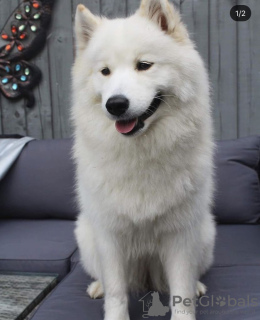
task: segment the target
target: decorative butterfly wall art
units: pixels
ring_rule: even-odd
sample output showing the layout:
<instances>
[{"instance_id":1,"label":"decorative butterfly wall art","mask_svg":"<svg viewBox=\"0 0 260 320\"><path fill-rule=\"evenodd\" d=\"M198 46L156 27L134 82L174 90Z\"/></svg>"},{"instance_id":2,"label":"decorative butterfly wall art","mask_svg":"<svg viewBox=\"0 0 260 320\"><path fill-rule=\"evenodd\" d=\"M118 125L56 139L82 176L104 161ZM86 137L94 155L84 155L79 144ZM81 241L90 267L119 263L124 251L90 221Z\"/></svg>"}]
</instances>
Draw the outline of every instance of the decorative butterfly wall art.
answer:
<instances>
[{"instance_id":1,"label":"decorative butterfly wall art","mask_svg":"<svg viewBox=\"0 0 260 320\"><path fill-rule=\"evenodd\" d=\"M15 9L7 21L0 33L0 91L7 99L16 99L27 98L27 107L32 108L35 102L35 99L31 90L40 83L41 76L41 72L39 68L28 61L37 55L43 48L46 42L47 30L51 20L51 14L55 0L22 0L21 4Z\"/></svg>"}]
</instances>

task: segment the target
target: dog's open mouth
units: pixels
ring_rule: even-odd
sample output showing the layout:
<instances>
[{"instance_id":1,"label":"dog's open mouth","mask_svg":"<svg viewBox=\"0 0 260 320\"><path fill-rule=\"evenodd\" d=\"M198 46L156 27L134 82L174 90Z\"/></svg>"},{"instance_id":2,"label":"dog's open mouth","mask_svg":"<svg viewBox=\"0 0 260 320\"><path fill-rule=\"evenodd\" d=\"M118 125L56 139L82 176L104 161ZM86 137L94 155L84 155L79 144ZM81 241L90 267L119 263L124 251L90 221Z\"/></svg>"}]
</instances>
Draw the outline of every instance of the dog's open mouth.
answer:
<instances>
[{"instance_id":1,"label":"dog's open mouth","mask_svg":"<svg viewBox=\"0 0 260 320\"><path fill-rule=\"evenodd\" d=\"M140 116L139 117L126 120L120 120L116 121L115 125L118 132L122 134L130 136L136 133L144 127L144 122L156 112L162 100L161 99L162 94L158 93L154 98L148 109Z\"/></svg>"}]
</instances>

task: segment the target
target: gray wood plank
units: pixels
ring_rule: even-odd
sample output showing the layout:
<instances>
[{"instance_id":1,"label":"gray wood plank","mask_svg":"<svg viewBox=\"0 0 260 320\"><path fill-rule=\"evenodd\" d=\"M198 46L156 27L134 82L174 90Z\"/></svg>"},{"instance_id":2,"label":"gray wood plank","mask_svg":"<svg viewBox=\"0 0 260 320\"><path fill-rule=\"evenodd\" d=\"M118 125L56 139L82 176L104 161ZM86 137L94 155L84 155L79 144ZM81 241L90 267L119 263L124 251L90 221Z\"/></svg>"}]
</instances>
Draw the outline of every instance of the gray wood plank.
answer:
<instances>
[{"instance_id":1,"label":"gray wood plank","mask_svg":"<svg viewBox=\"0 0 260 320\"><path fill-rule=\"evenodd\" d=\"M126 0L126 15L129 16L135 13L138 8L139 8L140 4L141 1L139 0Z\"/></svg>"},{"instance_id":2,"label":"gray wood plank","mask_svg":"<svg viewBox=\"0 0 260 320\"><path fill-rule=\"evenodd\" d=\"M71 87L70 74L73 61L73 44L72 35L73 31L72 26L72 7L70 1L58 1L53 12L53 21L49 38L48 43L49 64L50 76L49 80L50 82L52 106L52 116L53 134L54 138L68 137L71 135L70 114L71 96L70 98Z\"/></svg>"},{"instance_id":3,"label":"gray wood plank","mask_svg":"<svg viewBox=\"0 0 260 320\"><path fill-rule=\"evenodd\" d=\"M23 105L23 100L17 101L11 101L7 99L2 96L1 99L1 106L2 116L1 114L2 122L2 133L9 134L17 134L26 135L26 129L27 125L26 122L25 109ZM2 29L7 19L15 8L16 8L19 3L19 0L0 0L0 28Z\"/></svg>"},{"instance_id":4,"label":"gray wood plank","mask_svg":"<svg viewBox=\"0 0 260 320\"><path fill-rule=\"evenodd\" d=\"M236 0L210 0L210 26L209 65L210 73L210 77L212 85L213 109L213 112L215 123L216 138L228 139L231 138L236 138L238 129L237 126L237 77L237 31L236 22L230 18L230 10L232 6L236 4Z\"/></svg>"},{"instance_id":5,"label":"gray wood plank","mask_svg":"<svg viewBox=\"0 0 260 320\"><path fill-rule=\"evenodd\" d=\"M100 0L72 0L73 19L74 21L75 11L76 13L76 8L78 4L84 4L93 14L100 15L101 10L100 5Z\"/></svg>"},{"instance_id":6,"label":"gray wood plank","mask_svg":"<svg viewBox=\"0 0 260 320\"><path fill-rule=\"evenodd\" d=\"M138 8L139 8L141 0L126 0L126 10L127 16L128 16L135 13ZM178 10L180 7L180 1L182 0L170 0L170 2L172 2Z\"/></svg>"},{"instance_id":7,"label":"gray wood plank","mask_svg":"<svg viewBox=\"0 0 260 320\"><path fill-rule=\"evenodd\" d=\"M176 8L180 11L181 4L182 0L168 0L173 3L175 7Z\"/></svg>"},{"instance_id":8,"label":"gray wood plank","mask_svg":"<svg viewBox=\"0 0 260 320\"><path fill-rule=\"evenodd\" d=\"M113 18L124 17L126 16L127 12L126 0L101 0L101 14L109 18Z\"/></svg>"},{"instance_id":9,"label":"gray wood plank","mask_svg":"<svg viewBox=\"0 0 260 320\"><path fill-rule=\"evenodd\" d=\"M251 9L252 15L249 21L237 23L238 33L238 116L239 136L246 136L260 133L260 87L260 40L259 36L260 24L260 6L258 0L249 0L246 2L239 0L237 4L247 4Z\"/></svg>"},{"instance_id":10,"label":"gray wood plank","mask_svg":"<svg viewBox=\"0 0 260 320\"><path fill-rule=\"evenodd\" d=\"M205 62L208 63L212 88L213 112L215 125L216 137L225 139L260 133L260 109L259 105L260 95L260 61L259 57L260 47L260 39L258 35L260 28L260 2L256 0L247 0L246 4L252 9L252 18L246 22L237 23L232 20L229 15L230 8L236 4L236 0L170 0L180 9L184 20ZM69 116L70 102L70 71L73 60L73 26L76 7L79 3L83 3L95 14L100 14L110 17L122 17L134 13L140 5L140 0L79 0L63 1L59 0L54 10L53 22L47 47L33 62L39 66L43 73L43 81L34 91L36 99L36 107L32 110L24 109L24 101L11 102L0 95L0 133L11 133L28 134L37 138L57 138L70 136L71 132ZM18 4L20 0L0 0L0 29L4 24L6 19ZM238 4L245 4L243 0L238 0Z\"/></svg>"},{"instance_id":11,"label":"gray wood plank","mask_svg":"<svg viewBox=\"0 0 260 320\"><path fill-rule=\"evenodd\" d=\"M180 6L180 10L182 18L184 22L187 27L192 40L194 41L207 67L208 66L209 52L209 30L208 26L209 22L209 0L199 0L201 1L193 0L187 1L182 1Z\"/></svg>"},{"instance_id":12,"label":"gray wood plank","mask_svg":"<svg viewBox=\"0 0 260 320\"><path fill-rule=\"evenodd\" d=\"M49 80L50 76L49 70L49 66L48 49L46 45L41 53L36 58L30 61L39 67L42 73L42 79L38 87L34 89L35 105L33 109L26 109L27 123L27 134L38 139L53 139L52 116L52 111L50 89L50 84Z\"/></svg>"}]
</instances>

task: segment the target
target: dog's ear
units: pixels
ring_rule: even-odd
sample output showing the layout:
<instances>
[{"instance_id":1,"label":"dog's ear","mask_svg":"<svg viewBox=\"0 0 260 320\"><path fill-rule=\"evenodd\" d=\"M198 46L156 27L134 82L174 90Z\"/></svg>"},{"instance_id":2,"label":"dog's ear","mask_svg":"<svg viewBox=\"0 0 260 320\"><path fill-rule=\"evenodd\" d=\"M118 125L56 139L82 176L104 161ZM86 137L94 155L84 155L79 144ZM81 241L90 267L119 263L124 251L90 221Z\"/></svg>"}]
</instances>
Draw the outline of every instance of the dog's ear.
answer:
<instances>
[{"instance_id":1,"label":"dog's ear","mask_svg":"<svg viewBox=\"0 0 260 320\"><path fill-rule=\"evenodd\" d=\"M188 34L186 29L184 25L182 24L181 20L180 15L171 3L167 0L142 0L138 12L140 15L148 18L157 24L162 30L168 34L175 36L180 41L188 38Z\"/></svg>"},{"instance_id":2,"label":"dog's ear","mask_svg":"<svg viewBox=\"0 0 260 320\"><path fill-rule=\"evenodd\" d=\"M84 5L80 4L77 7L77 9L75 19L75 29L76 43L76 47L77 53L85 49L86 46L93 33L100 22L100 18L92 14Z\"/></svg>"}]
</instances>

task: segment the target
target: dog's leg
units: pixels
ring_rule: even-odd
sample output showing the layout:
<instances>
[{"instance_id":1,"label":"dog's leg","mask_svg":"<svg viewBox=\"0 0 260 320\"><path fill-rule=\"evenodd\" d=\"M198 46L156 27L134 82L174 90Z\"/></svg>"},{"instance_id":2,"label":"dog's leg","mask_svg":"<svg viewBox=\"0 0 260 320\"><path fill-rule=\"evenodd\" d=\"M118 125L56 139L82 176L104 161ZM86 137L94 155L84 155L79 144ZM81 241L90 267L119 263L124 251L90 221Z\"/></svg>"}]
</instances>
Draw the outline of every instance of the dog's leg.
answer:
<instances>
[{"instance_id":1,"label":"dog's leg","mask_svg":"<svg viewBox=\"0 0 260 320\"><path fill-rule=\"evenodd\" d=\"M94 237L93 229L91 225L88 220L87 216L81 213L78 218L76 225L75 234L80 252L80 257L82 265L87 273L93 278L96 279L88 287L86 291L89 296L94 299L102 298L104 294L102 285L100 281L101 279L101 272L100 263Z\"/></svg>"},{"instance_id":2,"label":"dog's leg","mask_svg":"<svg viewBox=\"0 0 260 320\"><path fill-rule=\"evenodd\" d=\"M165 271L170 291L170 305L172 312L171 320L195 320L195 307L194 300L196 294L198 275L198 260L193 239L188 230L186 233L182 232L178 234L168 234L163 236L161 244L162 245L161 249L162 261Z\"/></svg>"},{"instance_id":3,"label":"dog's leg","mask_svg":"<svg viewBox=\"0 0 260 320\"><path fill-rule=\"evenodd\" d=\"M110 232L103 232L99 233L97 237L97 246L100 257L102 274L102 281L104 289L105 297L105 320L129 320L128 307L127 285L125 267L125 262L123 258L123 253L118 242Z\"/></svg>"},{"instance_id":4,"label":"dog's leg","mask_svg":"<svg viewBox=\"0 0 260 320\"><path fill-rule=\"evenodd\" d=\"M85 270L90 276L96 280L101 280L101 273L100 262L95 242L95 236L92 225L89 222L87 216L84 215L84 213L81 213L78 218L76 225L75 234L77 241L80 253L80 259L83 266ZM94 295L90 295L91 297Z\"/></svg>"}]
</instances>

